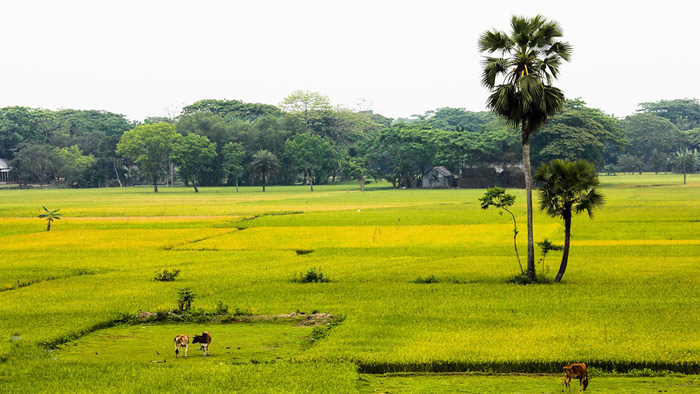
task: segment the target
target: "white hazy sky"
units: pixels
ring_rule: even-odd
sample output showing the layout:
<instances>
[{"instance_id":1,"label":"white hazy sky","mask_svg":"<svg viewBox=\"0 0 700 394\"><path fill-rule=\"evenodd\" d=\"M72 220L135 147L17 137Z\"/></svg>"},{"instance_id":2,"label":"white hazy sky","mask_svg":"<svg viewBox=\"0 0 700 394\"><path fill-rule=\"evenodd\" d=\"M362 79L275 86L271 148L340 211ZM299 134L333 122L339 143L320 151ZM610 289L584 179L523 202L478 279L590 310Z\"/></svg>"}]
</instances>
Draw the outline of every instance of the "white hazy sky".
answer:
<instances>
[{"instance_id":1,"label":"white hazy sky","mask_svg":"<svg viewBox=\"0 0 700 394\"><path fill-rule=\"evenodd\" d=\"M304 1L52 0L0 0L0 106L18 105L45 108L101 109L126 115L132 121L179 111L180 107L204 98L229 99L276 104L295 89L317 91L329 96L332 102L350 107L361 98L376 112L392 117L407 116L440 107L460 107L476 111L485 109L486 90L480 85L481 56L477 48L478 35L491 28L507 29L511 14L530 16L540 13L561 23L566 38L574 47L572 62L564 66L558 84L569 98L580 97L590 105L617 116L633 114L640 102L700 96L700 79L693 68L700 64L698 21L700 3L686 0L644 1L486 1L478 2L433 0L427 1Z\"/></svg>"}]
</instances>

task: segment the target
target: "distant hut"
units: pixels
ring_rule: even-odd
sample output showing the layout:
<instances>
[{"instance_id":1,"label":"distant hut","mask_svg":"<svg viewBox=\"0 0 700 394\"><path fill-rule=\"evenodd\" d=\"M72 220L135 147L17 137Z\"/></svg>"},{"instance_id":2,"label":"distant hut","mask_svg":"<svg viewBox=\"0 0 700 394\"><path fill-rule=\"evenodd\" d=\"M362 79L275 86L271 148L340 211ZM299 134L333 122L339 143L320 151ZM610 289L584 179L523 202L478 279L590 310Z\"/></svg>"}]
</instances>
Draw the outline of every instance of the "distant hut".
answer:
<instances>
[{"instance_id":1,"label":"distant hut","mask_svg":"<svg viewBox=\"0 0 700 394\"><path fill-rule=\"evenodd\" d=\"M453 174L447 169L443 166L435 166L422 176L422 188L447 188L454 187L455 183L455 178Z\"/></svg>"},{"instance_id":2,"label":"distant hut","mask_svg":"<svg viewBox=\"0 0 700 394\"><path fill-rule=\"evenodd\" d=\"M16 181L15 176L14 178L11 172L11 168L7 159L4 159L0 158L0 183L6 183Z\"/></svg>"}]
</instances>

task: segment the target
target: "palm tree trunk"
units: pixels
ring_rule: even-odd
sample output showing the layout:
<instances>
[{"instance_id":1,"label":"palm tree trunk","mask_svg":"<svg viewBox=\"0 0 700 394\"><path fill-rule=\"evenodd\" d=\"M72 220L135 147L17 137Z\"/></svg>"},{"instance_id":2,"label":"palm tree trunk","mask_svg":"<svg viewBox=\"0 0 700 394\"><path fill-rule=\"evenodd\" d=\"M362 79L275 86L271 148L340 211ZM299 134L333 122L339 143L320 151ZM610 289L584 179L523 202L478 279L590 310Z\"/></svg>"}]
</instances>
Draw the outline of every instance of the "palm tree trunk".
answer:
<instances>
[{"instance_id":1,"label":"palm tree trunk","mask_svg":"<svg viewBox=\"0 0 700 394\"><path fill-rule=\"evenodd\" d=\"M236 193L240 192L239 191L238 176L236 176L235 185L236 189Z\"/></svg>"},{"instance_id":2,"label":"palm tree trunk","mask_svg":"<svg viewBox=\"0 0 700 394\"><path fill-rule=\"evenodd\" d=\"M193 184L194 190L197 194L199 191L197 187L197 183L194 181L193 180Z\"/></svg>"},{"instance_id":3,"label":"palm tree trunk","mask_svg":"<svg viewBox=\"0 0 700 394\"><path fill-rule=\"evenodd\" d=\"M154 193L157 193L158 192L157 177L154 177L153 179Z\"/></svg>"},{"instance_id":4,"label":"palm tree trunk","mask_svg":"<svg viewBox=\"0 0 700 394\"><path fill-rule=\"evenodd\" d=\"M263 172L262 177L262 191L265 192L265 175Z\"/></svg>"},{"instance_id":5,"label":"palm tree trunk","mask_svg":"<svg viewBox=\"0 0 700 394\"><path fill-rule=\"evenodd\" d=\"M534 241L533 230L533 219L532 196L532 176L530 158L530 150L529 137L523 131L523 138L522 149L526 188L527 206L527 222L528 238L527 261L527 279L534 280L536 275L535 270Z\"/></svg>"},{"instance_id":6,"label":"palm tree trunk","mask_svg":"<svg viewBox=\"0 0 700 394\"><path fill-rule=\"evenodd\" d=\"M49 220L47 220L47 227L46 231L50 231L51 225L51 221Z\"/></svg>"},{"instance_id":7,"label":"palm tree trunk","mask_svg":"<svg viewBox=\"0 0 700 394\"><path fill-rule=\"evenodd\" d=\"M555 279L556 284L560 282L566 270L568 262L568 257L570 245L571 218L571 214L570 210L564 212L565 230L565 240L562 259L559 271Z\"/></svg>"}]
</instances>

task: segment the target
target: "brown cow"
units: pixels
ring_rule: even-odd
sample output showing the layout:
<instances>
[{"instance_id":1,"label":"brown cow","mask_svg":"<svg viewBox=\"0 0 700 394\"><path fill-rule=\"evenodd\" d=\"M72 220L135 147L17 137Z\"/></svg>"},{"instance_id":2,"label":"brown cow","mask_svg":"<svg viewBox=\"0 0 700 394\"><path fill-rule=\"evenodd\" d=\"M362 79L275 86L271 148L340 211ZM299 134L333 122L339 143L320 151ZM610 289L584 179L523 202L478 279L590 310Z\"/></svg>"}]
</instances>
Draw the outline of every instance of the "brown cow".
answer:
<instances>
[{"instance_id":1,"label":"brown cow","mask_svg":"<svg viewBox=\"0 0 700 394\"><path fill-rule=\"evenodd\" d=\"M201 345L199 350L203 350L204 352L204 356L209 356L209 346L211 342L211 336L208 332L204 331L201 335L195 335L193 339L193 344L196 343L200 343Z\"/></svg>"},{"instance_id":2,"label":"brown cow","mask_svg":"<svg viewBox=\"0 0 700 394\"><path fill-rule=\"evenodd\" d=\"M579 391L586 390L589 382L589 379L586 366L584 363L575 363L573 364L567 364L564 368L565 376L562 382L562 392L564 392L564 388L565 384L571 392L570 384L572 379L578 379L580 384Z\"/></svg>"},{"instance_id":3,"label":"brown cow","mask_svg":"<svg viewBox=\"0 0 700 394\"><path fill-rule=\"evenodd\" d=\"M187 353L189 345L189 336L187 335L178 335L174 338L174 342L176 358L179 358L179 349L182 347L186 348L185 349L185 358L187 357Z\"/></svg>"}]
</instances>

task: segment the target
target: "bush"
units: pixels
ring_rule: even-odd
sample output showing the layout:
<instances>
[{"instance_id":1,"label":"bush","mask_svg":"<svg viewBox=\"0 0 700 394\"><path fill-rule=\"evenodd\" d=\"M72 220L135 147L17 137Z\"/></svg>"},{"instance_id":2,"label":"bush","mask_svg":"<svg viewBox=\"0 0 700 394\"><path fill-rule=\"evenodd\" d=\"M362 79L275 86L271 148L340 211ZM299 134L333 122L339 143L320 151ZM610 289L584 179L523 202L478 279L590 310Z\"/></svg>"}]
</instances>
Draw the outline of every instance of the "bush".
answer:
<instances>
[{"instance_id":1,"label":"bush","mask_svg":"<svg viewBox=\"0 0 700 394\"><path fill-rule=\"evenodd\" d=\"M156 275L154 279L155 281L159 281L168 282L175 281L175 278L180 274L180 270L179 269L175 269L171 271L170 272L166 269L160 271L156 271Z\"/></svg>"},{"instance_id":2,"label":"bush","mask_svg":"<svg viewBox=\"0 0 700 394\"><path fill-rule=\"evenodd\" d=\"M216 309L216 313L221 315L222 314L228 314L229 310L229 309L228 305L224 304L223 301L220 300L217 304Z\"/></svg>"},{"instance_id":3,"label":"bush","mask_svg":"<svg viewBox=\"0 0 700 394\"><path fill-rule=\"evenodd\" d=\"M292 282L297 283L322 283L329 282L328 276L325 276L321 270L313 267L309 269L304 273L301 273L297 276L292 279Z\"/></svg>"},{"instance_id":4,"label":"bush","mask_svg":"<svg viewBox=\"0 0 700 394\"><path fill-rule=\"evenodd\" d=\"M184 288L178 290L178 300L177 298L178 306L178 310L181 312L186 312L192 309L192 303L194 299L198 296L196 295L191 288Z\"/></svg>"},{"instance_id":5,"label":"bush","mask_svg":"<svg viewBox=\"0 0 700 394\"><path fill-rule=\"evenodd\" d=\"M423 284L440 283L440 281L433 275L431 275L424 278L420 277L419 277L412 282L418 284Z\"/></svg>"}]
</instances>

